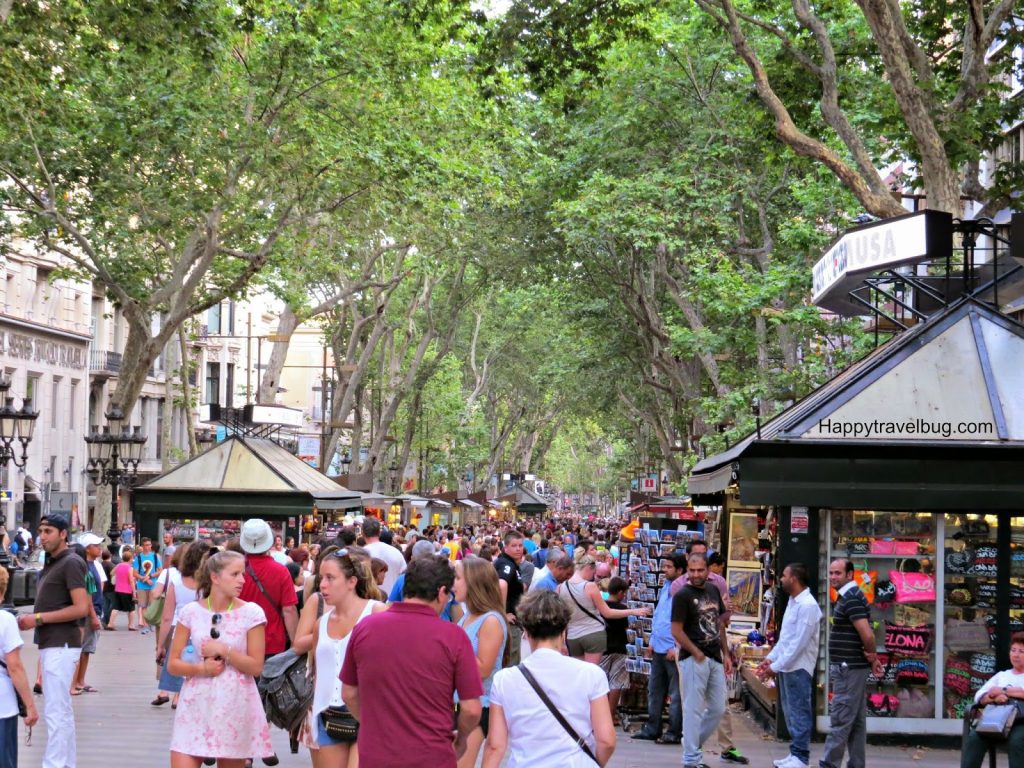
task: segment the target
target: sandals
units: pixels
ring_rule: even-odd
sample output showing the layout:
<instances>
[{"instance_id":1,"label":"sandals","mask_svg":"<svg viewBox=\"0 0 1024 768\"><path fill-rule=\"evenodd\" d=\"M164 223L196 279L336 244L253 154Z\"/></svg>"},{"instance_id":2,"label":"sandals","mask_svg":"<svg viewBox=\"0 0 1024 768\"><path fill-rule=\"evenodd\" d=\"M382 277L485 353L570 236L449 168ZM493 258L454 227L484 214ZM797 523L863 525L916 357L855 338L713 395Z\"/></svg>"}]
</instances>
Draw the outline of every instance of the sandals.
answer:
<instances>
[{"instance_id":1,"label":"sandals","mask_svg":"<svg viewBox=\"0 0 1024 768\"><path fill-rule=\"evenodd\" d=\"M83 693L97 693L98 689L95 688L90 685L86 684L78 687L77 690Z\"/></svg>"},{"instance_id":2,"label":"sandals","mask_svg":"<svg viewBox=\"0 0 1024 768\"><path fill-rule=\"evenodd\" d=\"M158 695L151 703L151 705L156 706L162 706L170 701L170 697L161 695Z\"/></svg>"}]
</instances>

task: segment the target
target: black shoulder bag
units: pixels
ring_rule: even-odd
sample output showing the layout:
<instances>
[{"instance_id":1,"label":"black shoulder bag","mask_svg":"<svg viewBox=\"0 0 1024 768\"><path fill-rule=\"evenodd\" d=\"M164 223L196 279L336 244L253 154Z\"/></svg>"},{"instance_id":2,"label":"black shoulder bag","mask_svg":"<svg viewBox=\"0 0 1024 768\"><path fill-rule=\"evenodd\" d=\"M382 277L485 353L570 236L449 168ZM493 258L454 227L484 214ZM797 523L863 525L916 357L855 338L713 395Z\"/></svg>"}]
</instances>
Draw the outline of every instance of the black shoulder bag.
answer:
<instances>
[{"instance_id":1,"label":"black shoulder bag","mask_svg":"<svg viewBox=\"0 0 1024 768\"><path fill-rule=\"evenodd\" d=\"M25 703L16 688L15 690L16 698L18 709L18 713L20 717L25 718L27 715L27 709ZM8 670L7 664L4 661L0 661L0 666L2 666L4 670ZM9 677L9 670L8 675Z\"/></svg>"},{"instance_id":2,"label":"black shoulder bag","mask_svg":"<svg viewBox=\"0 0 1024 768\"><path fill-rule=\"evenodd\" d=\"M540 686L532 674L522 663L516 666L560 725L580 749L592 760L599 765L597 758L586 742L558 710L545 692Z\"/></svg>"}]
</instances>

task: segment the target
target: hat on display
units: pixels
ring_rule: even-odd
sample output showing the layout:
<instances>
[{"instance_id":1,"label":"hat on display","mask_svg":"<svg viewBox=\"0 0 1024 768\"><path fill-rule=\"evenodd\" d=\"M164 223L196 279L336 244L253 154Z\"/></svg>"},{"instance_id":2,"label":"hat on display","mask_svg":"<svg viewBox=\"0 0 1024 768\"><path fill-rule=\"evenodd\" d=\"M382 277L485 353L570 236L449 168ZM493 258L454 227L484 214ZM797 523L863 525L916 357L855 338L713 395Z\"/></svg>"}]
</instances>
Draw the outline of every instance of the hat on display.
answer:
<instances>
[{"instance_id":1,"label":"hat on display","mask_svg":"<svg viewBox=\"0 0 1024 768\"><path fill-rule=\"evenodd\" d=\"M246 520L241 529L240 540L240 545L243 551L250 554L261 554L270 550L274 540L274 535L268 523L260 518Z\"/></svg>"},{"instance_id":2,"label":"hat on display","mask_svg":"<svg viewBox=\"0 0 1024 768\"><path fill-rule=\"evenodd\" d=\"M81 545L86 547L94 545L100 545L103 543L103 539L99 536L91 532L86 532L79 538L79 542Z\"/></svg>"}]
</instances>

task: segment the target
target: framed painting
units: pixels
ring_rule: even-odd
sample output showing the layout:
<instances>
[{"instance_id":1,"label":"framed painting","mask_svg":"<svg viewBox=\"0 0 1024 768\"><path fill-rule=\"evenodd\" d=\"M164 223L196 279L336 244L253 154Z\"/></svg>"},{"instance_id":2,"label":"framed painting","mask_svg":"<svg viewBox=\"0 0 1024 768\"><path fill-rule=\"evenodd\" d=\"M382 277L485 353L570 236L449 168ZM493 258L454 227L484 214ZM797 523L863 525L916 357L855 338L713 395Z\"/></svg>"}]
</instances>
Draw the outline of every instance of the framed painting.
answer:
<instances>
[{"instance_id":1,"label":"framed painting","mask_svg":"<svg viewBox=\"0 0 1024 768\"><path fill-rule=\"evenodd\" d=\"M759 562L756 556L758 543L758 537L757 516L755 512L737 512L729 515L728 558L728 565L751 568L759 567Z\"/></svg>"},{"instance_id":2,"label":"framed painting","mask_svg":"<svg viewBox=\"0 0 1024 768\"><path fill-rule=\"evenodd\" d=\"M754 569L729 568L727 575L728 592L735 620L750 617L756 621L760 614L762 591L761 570Z\"/></svg>"}]
</instances>

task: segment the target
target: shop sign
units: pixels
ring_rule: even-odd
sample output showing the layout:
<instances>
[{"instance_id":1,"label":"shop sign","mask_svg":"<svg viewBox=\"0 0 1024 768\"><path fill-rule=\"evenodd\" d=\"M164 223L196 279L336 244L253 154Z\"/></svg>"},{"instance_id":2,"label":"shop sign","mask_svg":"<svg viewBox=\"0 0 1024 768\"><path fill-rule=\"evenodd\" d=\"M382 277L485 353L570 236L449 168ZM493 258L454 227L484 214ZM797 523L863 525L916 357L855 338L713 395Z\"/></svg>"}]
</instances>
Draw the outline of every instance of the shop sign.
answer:
<instances>
[{"instance_id":1,"label":"shop sign","mask_svg":"<svg viewBox=\"0 0 1024 768\"><path fill-rule=\"evenodd\" d=\"M640 478L640 492L656 492L657 486L657 482L655 478L651 477Z\"/></svg>"},{"instance_id":2,"label":"shop sign","mask_svg":"<svg viewBox=\"0 0 1024 768\"><path fill-rule=\"evenodd\" d=\"M35 363L44 363L55 367L84 370L86 366L85 346L80 347L4 330L0 335L0 354L12 358Z\"/></svg>"},{"instance_id":3,"label":"shop sign","mask_svg":"<svg viewBox=\"0 0 1024 768\"><path fill-rule=\"evenodd\" d=\"M807 534L809 529L809 510L807 506L801 507L792 507L790 521L790 534Z\"/></svg>"},{"instance_id":4,"label":"shop sign","mask_svg":"<svg viewBox=\"0 0 1024 768\"><path fill-rule=\"evenodd\" d=\"M942 212L926 211L877 222L853 229L844 234L818 261L813 268L812 281L812 301L818 305L849 273L873 273L884 268L942 257L951 247L951 220L945 228Z\"/></svg>"}]
</instances>

